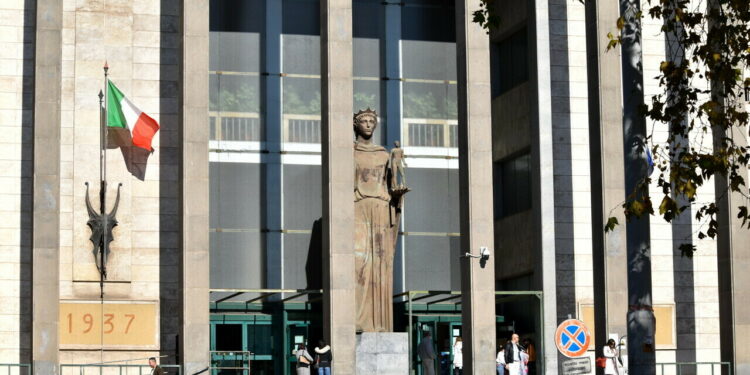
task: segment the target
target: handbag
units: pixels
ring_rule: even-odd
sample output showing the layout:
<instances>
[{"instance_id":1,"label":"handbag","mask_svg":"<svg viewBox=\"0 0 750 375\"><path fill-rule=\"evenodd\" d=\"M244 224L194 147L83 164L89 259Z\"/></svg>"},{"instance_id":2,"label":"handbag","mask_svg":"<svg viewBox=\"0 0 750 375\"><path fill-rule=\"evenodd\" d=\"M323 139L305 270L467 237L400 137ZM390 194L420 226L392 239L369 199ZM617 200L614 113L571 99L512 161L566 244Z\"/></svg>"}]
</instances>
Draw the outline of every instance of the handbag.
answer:
<instances>
[{"instance_id":1,"label":"handbag","mask_svg":"<svg viewBox=\"0 0 750 375\"><path fill-rule=\"evenodd\" d=\"M597 357L595 360L596 366L598 367L605 368L606 366L606 360L608 360L604 357Z\"/></svg>"}]
</instances>

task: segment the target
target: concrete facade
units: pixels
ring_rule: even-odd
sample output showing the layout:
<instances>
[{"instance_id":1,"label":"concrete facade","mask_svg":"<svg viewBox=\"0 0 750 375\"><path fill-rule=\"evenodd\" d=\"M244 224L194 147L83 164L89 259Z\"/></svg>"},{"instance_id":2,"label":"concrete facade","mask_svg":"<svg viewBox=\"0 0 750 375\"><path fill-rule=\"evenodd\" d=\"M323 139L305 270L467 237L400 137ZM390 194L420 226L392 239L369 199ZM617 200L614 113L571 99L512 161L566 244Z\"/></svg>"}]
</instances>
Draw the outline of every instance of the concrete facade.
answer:
<instances>
[{"instance_id":1,"label":"concrete facade","mask_svg":"<svg viewBox=\"0 0 750 375\"><path fill-rule=\"evenodd\" d=\"M322 111L321 148L322 152L323 172L322 270L324 295L323 306L323 317L324 335L332 347L336 349L336 371L345 374L356 374L355 292L354 253L354 202L341 197L351 197L354 181L354 165L352 143L353 72L352 61L352 0L322 0L320 4L321 26L321 70L323 79L321 87Z\"/></svg>"},{"instance_id":2,"label":"concrete facade","mask_svg":"<svg viewBox=\"0 0 750 375\"><path fill-rule=\"evenodd\" d=\"M596 349L597 356L601 356L602 344L614 334L618 339L628 334L626 316L628 300L627 248L626 233L629 225L618 207L627 195L625 184L625 167L624 163L622 94L620 54L617 49L608 54L605 30L615 23L619 14L617 1L587 3L586 18L588 22L586 30L586 46L589 51L588 67L589 133L591 168L592 235L594 298L595 340L598 345ZM604 229L611 217L615 217L619 224L607 233Z\"/></svg>"},{"instance_id":3,"label":"concrete facade","mask_svg":"<svg viewBox=\"0 0 750 375\"><path fill-rule=\"evenodd\" d=\"M460 209L461 251L477 255L482 247L488 247L490 254L494 253L494 238L492 206L492 178L486 171L491 169L492 156L491 127L490 80L488 37L482 28L471 21L472 15L480 6L479 0L457 1L456 13L457 30L459 141L459 169L461 196ZM496 365L492 355L496 352L494 281L494 258L491 254L488 260L462 256L461 266L462 315L464 340L463 355L464 370L468 373L492 373Z\"/></svg>"},{"instance_id":4,"label":"concrete facade","mask_svg":"<svg viewBox=\"0 0 750 375\"><path fill-rule=\"evenodd\" d=\"M61 183L60 196L60 300L66 302L99 301L98 271L93 257L84 198L88 181L94 209L98 210L100 129L97 92L104 87L103 64L109 64L109 77L139 108L153 117L162 126L153 141L154 153L140 157L135 150L123 151L117 149L107 150L107 210L113 209L118 184L123 183L117 217L120 224L115 230L104 293L105 299L153 303L159 306L158 326L161 331L155 346L148 349L72 351L61 347L60 363L92 363L164 355L163 363L175 363L177 359L179 324L179 205L178 109L179 1L124 1L116 3L63 1L62 56L58 64L62 73L60 156Z\"/></svg>"},{"instance_id":5,"label":"concrete facade","mask_svg":"<svg viewBox=\"0 0 750 375\"><path fill-rule=\"evenodd\" d=\"M2 179L0 186L0 215L4 218L0 224L0 266L3 270L0 277L0 350L0 361L30 363L32 347L31 289L32 235L33 177L33 120L35 56L36 10L35 4L20 0L3 2L0 6L0 16L2 27L0 46L0 126L2 135L0 151L0 175Z\"/></svg>"},{"instance_id":6,"label":"concrete facade","mask_svg":"<svg viewBox=\"0 0 750 375\"><path fill-rule=\"evenodd\" d=\"M34 97L34 152L32 262L32 345L32 364L34 373L54 375L58 373L59 343L58 325L59 275L60 220L61 204L59 199L61 178L60 157L60 141L61 70L59 62L62 55L62 36L63 14L62 4L57 1L38 1L37 7Z\"/></svg>"},{"instance_id":7,"label":"concrete facade","mask_svg":"<svg viewBox=\"0 0 750 375\"><path fill-rule=\"evenodd\" d=\"M55 374L57 363L77 364L163 355L162 363L183 363L187 374L209 367L210 332L209 328L208 149L208 3L190 0L47 1L13 0L0 4L0 216L0 336L0 363L34 363L39 374ZM602 50L618 16L616 1L592 3L589 14L582 3L559 0L504 2L501 28L488 37L469 18L480 2L466 0L456 6L459 68L461 206L461 250L476 254L481 246L488 246L492 254L485 268L475 258L462 261L465 371L483 373L494 367L494 292L520 285L544 292L543 335L536 336L538 352L546 357L545 374L557 374L556 351L550 340L556 324L572 316L596 327L598 348L609 333L626 334L627 278L624 219L618 207L624 196L620 70L618 52ZM745 336L746 315L740 302L747 283L740 271L747 260L742 246L746 233L729 224L724 228L735 235L727 244L694 238L701 223L685 216L670 224L655 219L650 222L652 304L667 311L656 327L668 327L667 343L656 343L656 362L711 362L748 357L736 340ZM108 203L112 205L118 182L123 185L105 299L154 303L159 305L158 348L118 350L74 349L58 345L58 302L98 301L99 286L83 201L88 181L92 198L97 196L99 129L97 94L103 83L102 65L108 61L110 77L129 98L162 125L154 141L155 150L134 176L125 163L132 155L108 150ZM335 349L337 373L354 373L355 349L351 239L352 205L338 197L351 194L352 4L350 0L329 0L320 2L322 86L321 92L323 180L324 317L327 338ZM534 207L510 216L492 219L490 162L500 162L526 152L532 153ZM530 78L498 96L491 95L489 48L522 29L528 30ZM658 22L643 21L644 97L655 93L658 63L668 55ZM687 239L699 248L693 259L681 257L678 246ZM621 223L614 233L603 234L603 220L616 213ZM388 55L387 76L398 77L400 63ZM390 119L400 118L401 104L388 102ZM384 90L398 93L404 84L389 78ZM701 201L714 201L713 186L701 191ZM399 139L401 128L388 127L387 141ZM391 3L385 11L401 15L400 5ZM658 129L654 142L664 141L665 129ZM597 322L586 320L586 311L596 311ZM726 353L730 331L734 350ZM401 43L389 33L385 43ZM281 75L268 78L280 86ZM281 9L264 9L281 17ZM719 281L719 270L730 279ZM719 305L729 297L735 304Z\"/></svg>"},{"instance_id":8,"label":"concrete facade","mask_svg":"<svg viewBox=\"0 0 750 375\"><path fill-rule=\"evenodd\" d=\"M210 365L209 298L209 235L207 230L209 218L208 198L209 194L208 149L208 129L205 116L208 111L208 37L209 23L207 2L187 0L182 3L181 21L182 41L180 92L181 106L181 169L182 237L181 314L174 315L182 315L180 336L181 360L184 372L190 374L206 371Z\"/></svg>"}]
</instances>

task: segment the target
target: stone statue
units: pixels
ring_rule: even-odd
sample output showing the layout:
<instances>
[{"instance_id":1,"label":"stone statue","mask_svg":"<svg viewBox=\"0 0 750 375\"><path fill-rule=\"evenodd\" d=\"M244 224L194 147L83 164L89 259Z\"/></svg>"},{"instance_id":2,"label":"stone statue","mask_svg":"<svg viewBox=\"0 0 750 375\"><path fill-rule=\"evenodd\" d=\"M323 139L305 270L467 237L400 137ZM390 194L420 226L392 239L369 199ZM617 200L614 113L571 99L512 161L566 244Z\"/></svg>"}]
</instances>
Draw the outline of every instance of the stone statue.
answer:
<instances>
[{"instance_id":1,"label":"stone statue","mask_svg":"<svg viewBox=\"0 0 750 375\"><path fill-rule=\"evenodd\" d=\"M393 168L390 164L395 155L390 153L382 146L373 144L372 136L378 122L376 112L369 108L354 114L354 128L356 135L356 141L354 145L355 179L354 183L355 223L354 247L356 280L356 328L358 332L392 332L393 265L395 249L398 234L403 195L410 190L404 185L397 186L392 175Z\"/></svg>"},{"instance_id":2,"label":"stone statue","mask_svg":"<svg viewBox=\"0 0 750 375\"><path fill-rule=\"evenodd\" d=\"M406 165L404 159L404 153L402 148L400 148L400 144L399 140L394 142L394 147L391 152L390 163L391 167L392 181L391 186L402 188L406 188L406 175L405 171Z\"/></svg>"}]
</instances>

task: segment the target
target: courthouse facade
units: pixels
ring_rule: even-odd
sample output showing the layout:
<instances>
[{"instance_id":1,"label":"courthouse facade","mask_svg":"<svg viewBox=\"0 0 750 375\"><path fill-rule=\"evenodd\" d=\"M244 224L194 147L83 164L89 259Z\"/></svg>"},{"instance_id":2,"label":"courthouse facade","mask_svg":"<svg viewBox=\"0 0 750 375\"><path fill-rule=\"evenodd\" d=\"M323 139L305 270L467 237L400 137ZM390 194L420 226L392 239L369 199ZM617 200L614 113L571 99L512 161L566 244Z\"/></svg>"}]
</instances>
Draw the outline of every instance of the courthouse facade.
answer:
<instances>
[{"instance_id":1,"label":"courthouse facade","mask_svg":"<svg viewBox=\"0 0 750 375\"><path fill-rule=\"evenodd\" d=\"M538 373L556 374L565 360L554 346L554 330L564 319L577 318L600 331L596 338L628 336L628 281L636 277L626 260L627 244L603 235L602 212L618 211L625 187L610 176L624 167L622 134L610 139L604 130L623 126L600 108L623 99L607 90L609 82L620 81L619 55L599 47L619 15L616 8L563 0L509 0L498 11L502 23L489 34L471 20L479 1L416 0L398 1L352 0L11 0L0 3L0 212L0 363L33 364L35 375L99 370L90 363L139 364L152 355L163 363L181 366L182 373L231 373L228 367L250 368L253 374L293 374L293 346L325 338L333 345L338 373L349 373L354 357L352 245L352 113L370 107L380 115L374 140L390 149L399 140L405 152L408 187L394 263L394 330L408 333L413 349L427 330L449 363L457 336L465 340L475 374L494 368L496 347L516 331L536 343ZM747 235L738 231L728 243L693 238L701 223L686 217L669 224L653 218L648 224L645 279L656 324L649 346L628 347L626 352L650 352L656 363L732 361L736 374L750 364L747 348L736 346L738 332L747 328L736 290L749 286L730 267L749 257L739 244ZM152 154L110 148L106 156L109 210L122 183L114 239L102 292L84 198L99 196L100 93L105 60L112 80L132 102L160 123ZM643 36L645 96L658 89L652 78L666 51L659 24L645 22ZM693 258L682 257L677 247L687 239L699 249ZM487 246L492 256L486 264L465 256ZM682 373L700 373L721 364L684 368ZM422 373L413 350L409 359L415 374ZM706 188L700 198L711 202L714 190ZM625 223L615 233L625 239Z\"/></svg>"}]
</instances>

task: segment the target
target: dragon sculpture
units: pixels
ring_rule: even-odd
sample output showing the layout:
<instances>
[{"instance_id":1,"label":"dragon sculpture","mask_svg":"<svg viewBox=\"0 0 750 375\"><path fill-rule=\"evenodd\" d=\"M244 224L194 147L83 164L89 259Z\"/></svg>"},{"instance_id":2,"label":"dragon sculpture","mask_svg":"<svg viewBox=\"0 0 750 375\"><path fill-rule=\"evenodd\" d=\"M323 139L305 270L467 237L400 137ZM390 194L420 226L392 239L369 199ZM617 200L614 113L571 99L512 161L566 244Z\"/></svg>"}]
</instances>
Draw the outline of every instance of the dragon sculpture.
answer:
<instances>
[{"instance_id":1,"label":"dragon sculpture","mask_svg":"<svg viewBox=\"0 0 750 375\"><path fill-rule=\"evenodd\" d=\"M96 212L92 207L89 196L89 185L86 181L86 195L85 199L89 218L87 224L90 228L92 233L90 239L94 246L92 253L94 255L98 269L105 280L107 276L106 265L110 250L110 242L113 241L113 228L119 224L115 216L117 212L119 204L121 183L118 185L116 201L112 210L109 214L105 214L105 209L103 209L101 214Z\"/></svg>"}]
</instances>

